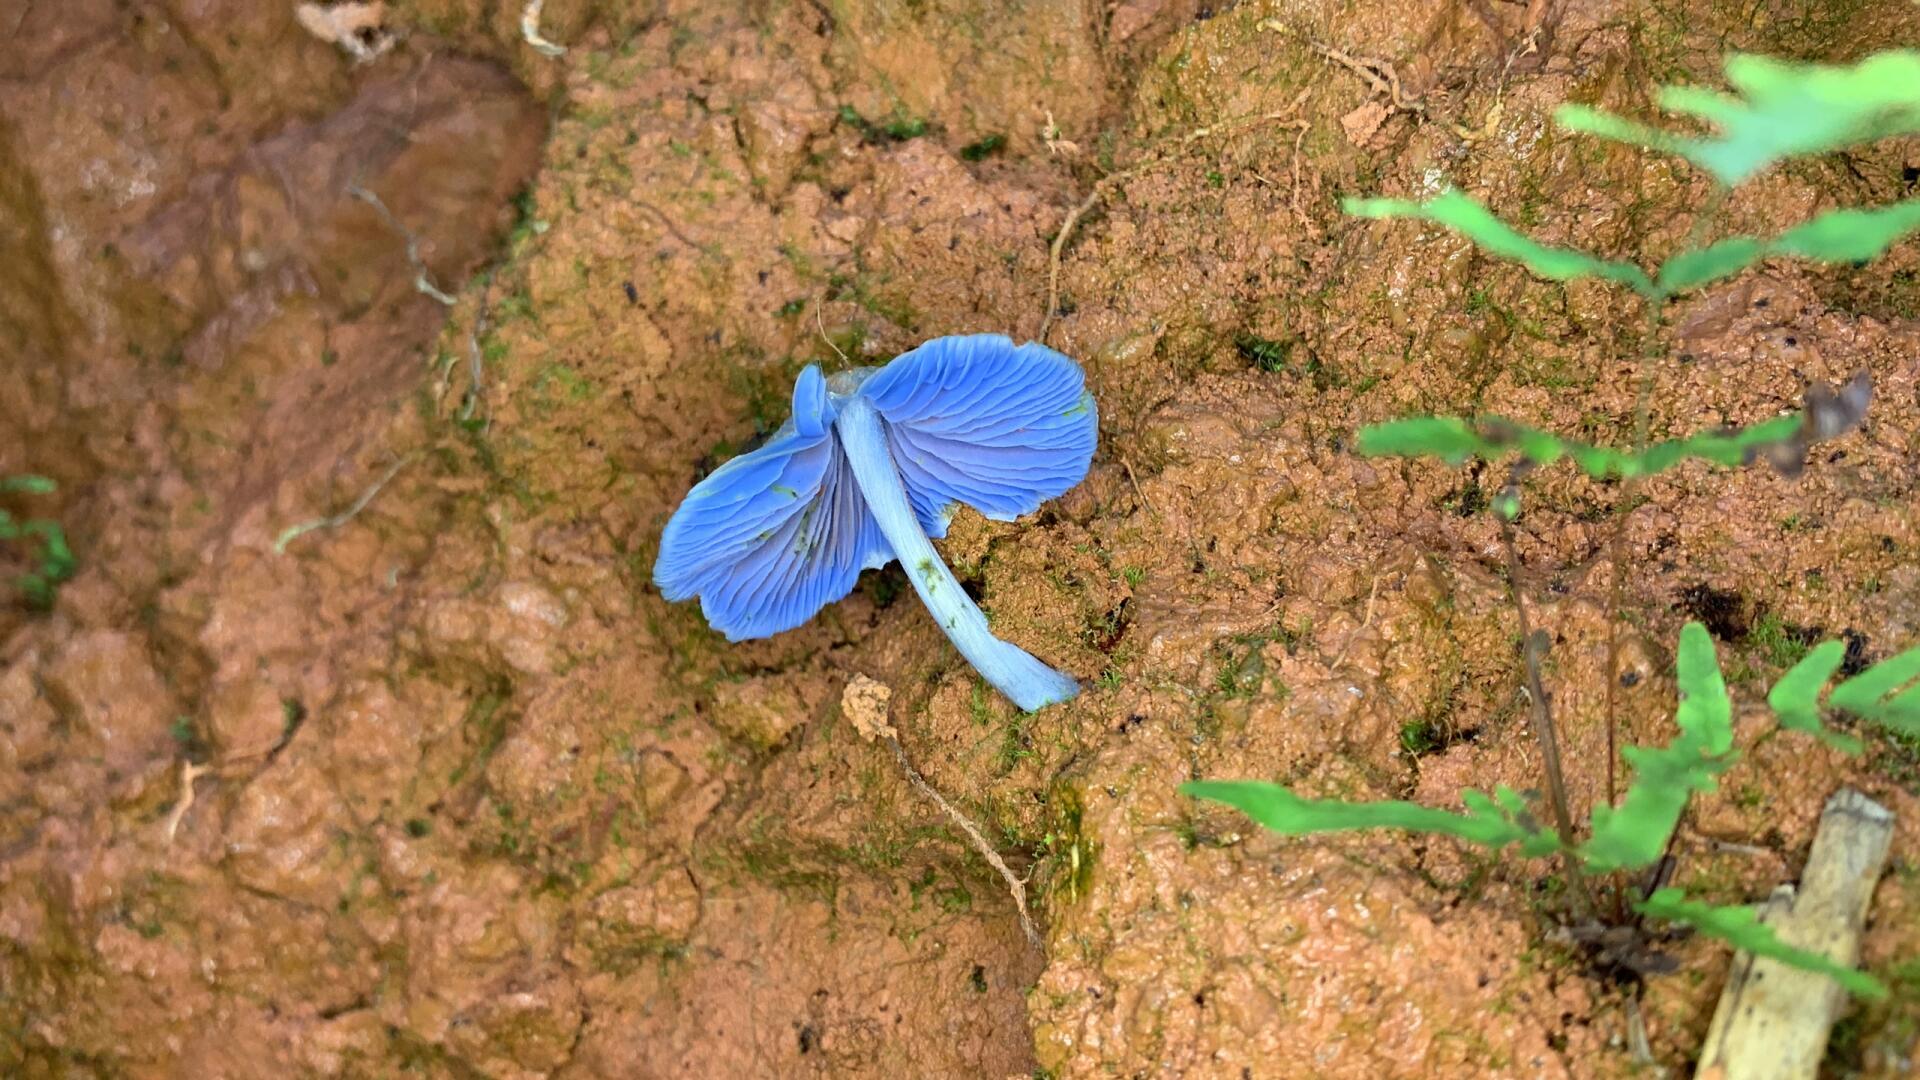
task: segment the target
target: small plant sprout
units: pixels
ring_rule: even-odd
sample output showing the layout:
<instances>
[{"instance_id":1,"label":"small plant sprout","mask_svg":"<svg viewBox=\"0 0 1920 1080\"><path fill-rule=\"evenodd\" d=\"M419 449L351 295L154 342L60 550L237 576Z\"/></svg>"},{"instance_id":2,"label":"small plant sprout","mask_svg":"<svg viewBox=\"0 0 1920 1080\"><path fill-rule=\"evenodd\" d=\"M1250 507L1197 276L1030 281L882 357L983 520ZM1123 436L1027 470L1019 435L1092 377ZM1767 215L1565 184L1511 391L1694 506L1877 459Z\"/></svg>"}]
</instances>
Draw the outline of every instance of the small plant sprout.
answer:
<instances>
[{"instance_id":1,"label":"small plant sprout","mask_svg":"<svg viewBox=\"0 0 1920 1080\"><path fill-rule=\"evenodd\" d=\"M39 610L52 609L59 585L72 577L77 565L64 530L58 522L41 518L18 520L0 508L0 541L11 542L20 541L37 542L40 550L33 568L17 576L13 584L29 606ZM0 477L0 495L11 493L42 495L54 493L58 488L53 480L39 475L26 474Z\"/></svg>"},{"instance_id":2,"label":"small plant sprout","mask_svg":"<svg viewBox=\"0 0 1920 1080\"><path fill-rule=\"evenodd\" d=\"M964 502L992 520L1011 521L1075 486L1087 473L1097 438L1097 413L1077 363L1037 343L1017 347L1002 334L935 338L880 368L862 368L826 376L811 365L795 381L792 416L764 446L729 461L693 488L665 527L654 582L670 602L699 598L707 622L734 642L765 637L802 625L823 607L849 594L862 571L898 560L935 621L986 681L1028 711L1075 696L1078 683L997 637L929 540L944 537L956 507Z\"/></svg>"}]
</instances>

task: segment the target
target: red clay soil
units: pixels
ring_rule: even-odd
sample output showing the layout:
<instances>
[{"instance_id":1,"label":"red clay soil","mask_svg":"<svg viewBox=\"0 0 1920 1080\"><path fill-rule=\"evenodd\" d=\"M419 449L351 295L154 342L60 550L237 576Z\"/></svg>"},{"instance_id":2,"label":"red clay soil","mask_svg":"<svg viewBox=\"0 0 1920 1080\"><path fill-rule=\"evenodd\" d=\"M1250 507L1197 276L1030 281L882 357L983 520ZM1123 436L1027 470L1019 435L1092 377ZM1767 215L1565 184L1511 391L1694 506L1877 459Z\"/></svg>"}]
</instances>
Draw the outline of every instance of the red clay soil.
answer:
<instances>
[{"instance_id":1,"label":"red clay soil","mask_svg":"<svg viewBox=\"0 0 1920 1080\"><path fill-rule=\"evenodd\" d=\"M397 0L376 11L387 50L363 64L301 26L289 5L28 0L0 24L0 473L45 473L59 492L0 496L8 513L60 520L80 560L49 612L0 602L0 1075L29 1077L1628 1076L1636 1021L1670 1075L1691 1068L1729 959L1712 941L1671 943L1680 972L1635 981L1570 942L1557 868L1382 833L1287 841L1174 792L1192 776L1276 778L1308 793L1457 805L1462 789L1540 785L1488 472L1356 456L1357 427L1408 413L1485 411L1613 443L1631 438L1639 311L1624 293L1536 280L1433 228L1342 219L1336 196L1464 188L1544 240L1657 258L1681 242L1707 187L1675 163L1556 133L1547 117L1567 99L1642 110L1655 83L1710 80L1726 49L1845 61L1920 35L1920 9L1902 0L1848 4L1317 2L549 2L541 31L568 51L549 59L520 40L518 4ZM1708 900L1745 903L1798 874L1825 796L1852 783L1900 815L1889 871L1876 892L1863 960L1895 993L1847 1012L1827 1066L1831 1076L1907 1076L1920 1048L1920 747L1871 732L1859 758L1774 730L1763 691L1805 642L1844 635L1868 662L1920 641L1920 246L1860 269L1768 263L1679 306L1647 363L1655 435L1774 416L1814 382L1870 371L1876 396L1865 427L1821 447L1801 478L1691 464L1644 485L1625 535L1620 709L1629 742L1670 737L1673 638L1688 618L1711 627L1738 706L1739 764L1691 809L1676 842L1677 881ZM1101 452L1082 487L1018 524L962 515L942 549L1005 635L1087 684L1074 703L1023 716L978 681L889 569L798 631L732 646L648 583L661 526L693 481L781 421L799 367L875 362L946 332L1043 333L1084 365L1102 410ZM1580 814L1604 793L1608 560L1619 489L1551 469L1530 480L1518 543ZM1911 139L1777 170L1732 201L1718 229L1760 234L1828 206L1911 198L1920 150ZM905 752L1028 879L1045 946L1027 944L1000 876L838 707L855 673L887 683ZM1046 323L1052 239L1083 204L1059 263L1057 317Z\"/></svg>"}]
</instances>

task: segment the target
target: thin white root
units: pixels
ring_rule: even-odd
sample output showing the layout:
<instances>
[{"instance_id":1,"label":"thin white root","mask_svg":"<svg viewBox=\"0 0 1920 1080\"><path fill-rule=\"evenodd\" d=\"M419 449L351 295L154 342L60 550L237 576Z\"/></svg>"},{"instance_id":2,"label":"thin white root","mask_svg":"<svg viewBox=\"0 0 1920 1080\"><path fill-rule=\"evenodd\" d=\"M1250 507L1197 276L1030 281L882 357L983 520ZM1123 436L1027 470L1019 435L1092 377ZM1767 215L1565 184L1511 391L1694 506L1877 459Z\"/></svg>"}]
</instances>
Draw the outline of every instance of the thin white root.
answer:
<instances>
[{"instance_id":1,"label":"thin white root","mask_svg":"<svg viewBox=\"0 0 1920 1080\"><path fill-rule=\"evenodd\" d=\"M1003 878L1013 899L1022 929L1029 942L1037 949L1043 948L1043 941L1029 913L1024 880L1014 874L976 825L929 784L909 761L888 718L892 690L883 683L857 673L844 689L841 701L842 712L862 738L868 741L880 740L886 744L911 784L935 803L937 807L965 833L973 847Z\"/></svg>"},{"instance_id":2,"label":"thin white root","mask_svg":"<svg viewBox=\"0 0 1920 1080\"><path fill-rule=\"evenodd\" d=\"M284 554L287 546L291 541L310 531L335 528L346 523L359 514L377 495L416 455L410 452L394 463L381 478L368 488L345 510L337 514L296 524L285 529L275 540L273 547L275 554Z\"/></svg>"},{"instance_id":3,"label":"thin white root","mask_svg":"<svg viewBox=\"0 0 1920 1080\"><path fill-rule=\"evenodd\" d=\"M814 301L814 310L817 333L821 340L825 343L838 355L842 362L849 362L848 355L825 333L822 312L824 293L816 294Z\"/></svg>"},{"instance_id":4,"label":"thin white root","mask_svg":"<svg viewBox=\"0 0 1920 1080\"><path fill-rule=\"evenodd\" d=\"M485 395L484 370L484 354L479 340L487 331L489 320L488 297L490 290L489 284L489 292L482 295L468 335L470 384L461 406L458 419L463 423L471 419L476 409L484 404Z\"/></svg>"},{"instance_id":5,"label":"thin white root","mask_svg":"<svg viewBox=\"0 0 1920 1080\"><path fill-rule=\"evenodd\" d=\"M1023 932L1031 944L1038 948L1043 948L1043 940L1030 916L1027 904L1025 882L1015 875L972 821L951 804L914 769L897 739L886 735L885 740L910 782L931 800L966 833L975 849L1004 879L1012 896Z\"/></svg>"},{"instance_id":6,"label":"thin white root","mask_svg":"<svg viewBox=\"0 0 1920 1080\"><path fill-rule=\"evenodd\" d=\"M381 199L374 193L356 183L348 186L347 193L371 206L391 228L402 236L406 243L406 253L409 263L416 272L414 284L417 291L449 307L456 305L456 298L439 288L434 282L420 254L420 243L418 237L395 217Z\"/></svg>"},{"instance_id":7,"label":"thin white root","mask_svg":"<svg viewBox=\"0 0 1920 1080\"><path fill-rule=\"evenodd\" d=\"M180 825L195 801L194 783L197 778L210 770L211 766L199 766L190 761L182 760L180 776L181 795L168 816L165 827L165 836L168 844L172 843Z\"/></svg>"},{"instance_id":8,"label":"thin white root","mask_svg":"<svg viewBox=\"0 0 1920 1080\"><path fill-rule=\"evenodd\" d=\"M520 25L523 39L538 52L549 58L558 58L566 53L566 47L549 41L541 35L539 27L545 0L528 0L521 13Z\"/></svg>"}]
</instances>

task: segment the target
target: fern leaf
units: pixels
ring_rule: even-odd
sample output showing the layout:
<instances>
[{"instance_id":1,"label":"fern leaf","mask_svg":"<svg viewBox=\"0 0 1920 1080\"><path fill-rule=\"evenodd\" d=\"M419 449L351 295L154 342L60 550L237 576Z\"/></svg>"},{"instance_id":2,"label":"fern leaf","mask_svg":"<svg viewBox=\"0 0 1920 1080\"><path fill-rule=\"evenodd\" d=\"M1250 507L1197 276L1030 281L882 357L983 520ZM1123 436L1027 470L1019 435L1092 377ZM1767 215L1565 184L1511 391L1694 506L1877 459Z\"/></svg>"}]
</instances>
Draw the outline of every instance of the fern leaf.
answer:
<instances>
[{"instance_id":1,"label":"fern leaf","mask_svg":"<svg viewBox=\"0 0 1920 1080\"><path fill-rule=\"evenodd\" d=\"M1662 264L1657 275L1657 287L1662 294L1673 295L1739 272L1767 255L1765 245L1750 237L1733 237L1715 243L1705 248L1677 253Z\"/></svg>"},{"instance_id":2,"label":"fern leaf","mask_svg":"<svg viewBox=\"0 0 1920 1080\"><path fill-rule=\"evenodd\" d=\"M37 474L19 474L7 476L0 476L0 493L19 492L34 494L49 494L57 490L57 484L51 479Z\"/></svg>"},{"instance_id":3,"label":"fern leaf","mask_svg":"<svg viewBox=\"0 0 1920 1080\"><path fill-rule=\"evenodd\" d=\"M1769 446L1787 443L1799 434L1803 424L1800 415L1788 415L1729 432L1717 429L1651 445L1641 454L1571 441L1497 417L1469 420L1447 417L1416 417L1364 427L1357 435L1356 446L1363 455L1435 456L1453 465L1473 456L1493 460L1512 453L1541 466L1568 457L1594 478L1645 476L1664 471L1692 457L1727 466L1746 464Z\"/></svg>"},{"instance_id":4,"label":"fern leaf","mask_svg":"<svg viewBox=\"0 0 1920 1080\"><path fill-rule=\"evenodd\" d=\"M1521 263L1538 276L1561 281L1584 277L1596 277L1621 283L1645 295L1652 295L1655 285L1646 273L1633 263L1603 259L1572 249L1546 246L1526 237L1511 228L1474 199L1451 190L1423 203L1385 198L1343 200L1342 209L1350 215L1369 218L1411 217L1431 221L1458 231L1489 253Z\"/></svg>"},{"instance_id":5,"label":"fern leaf","mask_svg":"<svg viewBox=\"0 0 1920 1080\"><path fill-rule=\"evenodd\" d=\"M1915 647L1880 662L1835 687L1828 699L1830 706L1862 717L1909 735L1920 735L1920 681L1920 647Z\"/></svg>"},{"instance_id":6,"label":"fern leaf","mask_svg":"<svg viewBox=\"0 0 1920 1080\"><path fill-rule=\"evenodd\" d=\"M1642 914L1681 923L1757 956L1765 956L1793 967L1830 976L1853 994L1880 1001L1888 996L1888 987L1868 973L1837 962L1825 955L1791 945L1781 940L1772 928L1761 923L1752 907L1712 905L1687 899L1679 888L1662 888L1634 907Z\"/></svg>"},{"instance_id":7,"label":"fern leaf","mask_svg":"<svg viewBox=\"0 0 1920 1080\"><path fill-rule=\"evenodd\" d=\"M1658 270L1657 289L1666 296L1736 273L1764 257L1788 254L1823 262L1861 262L1880 256L1895 242L1920 227L1920 199L1877 208L1831 210L1775 238L1764 241L1749 237L1731 237L1699 250L1683 252L1672 257Z\"/></svg>"},{"instance_id":8,"label":"fern leaf","mask_svg":"<svg viewBox=\"0 0 1920 1080\"><path fill-rule=\"evenodd\" d=\"M1182 794L1232 806L1271 831L1290 836L1385 828L1421 833L1449 835L1493 850L1519 843L1525 855L1545 854L1557 849L1557 839L1534 823L1519 794L1501 787L1493 797L1471 790L1462 796L1469 812L1457 814L1402 801L1357 802L1305 799L1280 785L1259 781L1191 781L1180 786Z\"/></svg>"},{"instance_id":9,"label":"fern leaf","mask_svg":"<svg viewBox=\"0 0 1920 1080\"><path fill-rule=\"evenodd\" d=\"M1634 780L1618 807L1596 806L1592 818L1592 836L1576 850L1591 871L1643 868L1660 858L1691 794L1715 790L1718 776L1732 764L1731 705L1708 632L1700 623L1689 622L1680 633L1677 670L1680 697L1675 719L1682 732L1674 741L1658 749L1627 747L1621 753L1634 770Z\"/></svg>"},{"instance_id":10,"label":"fern leaf","mask_svg":"<svg viewBox=\"0 0 1920 1080\"><path fill-rule=\"evenodd\" d=\"M1712 136L1692 137L1636 123L1583 106L1562 106L1555 118L1565 128L1680 155L1731 187L1784 157L1823 153L1893 135L1920 132L1920 51L1899 50L1880 53L1848 67L1791 63L1750 55L1734 55L1726 62L1726 77L1736 94L1727 95L1690 87L1665 87L1658 100L1665 110L1702 118L1719 130Z\"/></svg>"},{"instance_id":11,"label":"fern leaf","mask_svg":"<svg viewBox=\"0 0 1920 1080\"><path fill-rule=\"evenodd\" d=\"M1814 648L1780 678L1769 692L1767 701L1782 727L1812 735L1828 745L1847 753L1859 753L1863 746L1858 739L1825 726L1820 719L1820 693L1844 659L1846 645L1839 641L1827 641Z\"/></svg>"}]
</instances>

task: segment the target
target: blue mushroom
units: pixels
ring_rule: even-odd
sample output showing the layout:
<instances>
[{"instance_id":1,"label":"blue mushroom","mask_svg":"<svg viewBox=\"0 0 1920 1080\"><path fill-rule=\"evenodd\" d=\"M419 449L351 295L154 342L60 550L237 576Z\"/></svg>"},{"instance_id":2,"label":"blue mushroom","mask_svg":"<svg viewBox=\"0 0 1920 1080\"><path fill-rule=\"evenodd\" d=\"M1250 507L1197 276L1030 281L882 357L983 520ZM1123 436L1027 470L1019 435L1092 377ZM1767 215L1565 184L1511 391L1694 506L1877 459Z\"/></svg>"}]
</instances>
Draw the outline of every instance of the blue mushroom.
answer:
<instances>
[{"instance_id":1,"label":"blue mushroom","mask_svg":"<svg viewBox=\"0 0 1920 1080\"><path fill-rule=\"evenodd\" d=\"M825 377L811 365L795 381L792 416L762 447L728 461L693 488L666 526L653 580L670 602L698 598L708 623L734 641L766 637L805 624L819 609L849 594L862 571L899 559L920 598L956 647L986 680L1026 711L1068 699L1078 692L1077 682L992 634L983 616L929 541L944 536L956 507L964 502L992 520L1013 520L1077 485L1087 472L1097 439L1097 413L1078 364L1036 342L1017 347L1003 334L932 339L881 368L862 368Z\"/></svg>"}]
</instances>

